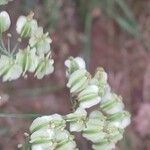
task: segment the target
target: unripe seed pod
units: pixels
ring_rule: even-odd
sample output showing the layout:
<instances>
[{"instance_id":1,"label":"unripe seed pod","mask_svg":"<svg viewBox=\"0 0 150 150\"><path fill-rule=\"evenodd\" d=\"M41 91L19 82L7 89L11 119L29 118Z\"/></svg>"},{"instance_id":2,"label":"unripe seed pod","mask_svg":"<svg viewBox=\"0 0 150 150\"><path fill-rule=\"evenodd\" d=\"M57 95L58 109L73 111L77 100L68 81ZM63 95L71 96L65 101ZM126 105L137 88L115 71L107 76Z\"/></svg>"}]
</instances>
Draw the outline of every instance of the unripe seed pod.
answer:
<instances>
[{"instance_id":1,"label":"unripe seed pod","mask_svg":"<svg viewBox=\"0 0 150 150\"><path fill-rule=\"evenodd\" d=\"M9 81L14 80L20 77L22 72L22 68L17 64L15 62L13 58L3 55L1 55L0 60L0 76L2 76L4 82L5 81Z\"/></svg>"},{"instance_id":2,"label":"unripe seed pod","mask_svg":"<svg viewBox=\"0 0 150 150\"><path fill-rule=\"evenodd\" d=\"M93 144L92 147L94 150L111 150L115 148L115 143L111 142L107 139L104 139L99 142Z\"/></svg>"},{"instance_id":3,"label":"unripe seed pod","mask_svg":"<svg viewBox=\"0 0 150 150\"><path fill-rule=\"evenodd\" d=\"M122 139L123 138L123 134L124 130L116 127L110 123L109 122L105 125L105 129L104 129L107 134L107 140L108 138L111 142L116 143Z\"/></svg>"},{"instance_id":4,"label":"unripe seed pod","mask_svg":"<svg viewBox=\"0 0 150 150\"><path fill-rule=\"evenodd\" d=\"M68 149L71 150L75 150L76 148L76 144L74 141L74 136L73 136L66 130L64 130L65 126L65 121L61 115L55 114L53 115L40 117L34 120L30 127L31 134L30 139L31 149L34 150L55 150L64 150ZM63 127L63 131L62 129Z\"/></svg>"},{"instance_id":5,"label":"unripe seed pod","mask_svg":"<svg viewBox=\"0 0 150 150\"><path fill-rule=\"evenodd\" d=\"M39 59L39 63L38 64L35 72L35 76L39 79L41 79L46 75L51 74L54 70L54 65L53 67L54 60L46 57L43 57Z\"/></svg>"},{"instance_id":6,"label":"unripe seed pod","mask_svg":"<svg viewBox=\"0 0 150 150\"><path fill-rule=\"evenodd\" d=\"M44 128L42 129L40 129L32 133L30 137L31 141L30 139L30 143L35 143L33 144L40 143L49 143L49 141L53 139L54 135L55 134L53 130Z\"/></svg>"},{"instance_id":7,"label":"unripe seed pod","mask_svg":"<svg viewBox=\"0 0 150 150\"><path fill-rule=\"evenodd\" d=\"M47 54L50 50L50 44L52 41L48 35L48 33L43 34L45 33L43 33L43 29L44 28L40 27L34 32L36 33L33 33L29 41L29 43L32 48L36 48L36 51L38 55L40 55Z\"/></svg>"},{"instance_id":8,"label":"unripe seed pod","mask_svg":"<svg viewBox=\"0 0 150 150\"><path fill-rule=\"evenodd\" d=\"M100 103L101 99L98 92L99 92L99 90L97 86L95 85L91 85L87 86L84 90L79 93L78 98L79 106L82 108L89 108L99 103Z\"/></svg>"},{"instance_id":9,"label":"unripe seed pod","mask_svg":"<svg viewBox=\"0 0 150 150\"><path fill-rule=\"evenodd\" d=\"M84 109L78 108L75 112L70 114L66 115L66 122L67 120L70 124L70 131L72 132L76 131L77 132L82 131L85 126L85 122L87 115L87 113Z\"/></svg>"},{"instance_id":10,"label":"unripe seed pod","mask_svg":"<svg viewBox=\"0 0 150 150\"><path fill-rule=\"evenodd\" d=\"M82 69L80 69L76 71L70 75L69 80L67 84L67 88L68 87L70 88L70 92L73 93L77 93L83 90L87 85L89 81L89 76L86 70Z\"/></svg>"},{"instance_id":11,"label":"unripe seed pod","mask_svg":"<svg viewBox=\"0 0 150 150\"><path fill-rule=\"evenodd\" d=\"M84 137L89 140L95 143L96 142L100 140L101 140L106 137L107 134L103 131L103 130L105 123L105 119L106 119L102 113L98 111L93 111L90 115L85 127L82 133L83 137Z\"/></svg>"},{"instance_id":12,"label":"unripe seed pod","mask_svg":"<svg viewBox=\"0 0 150 150\"><path fill-rule=\"evenodd\" d=\"M23 71L23 74L24 76L27 71L32 72L34 72L37 67L38 63L38 58L35 53L36 53L36 49L30 49L29 47L23 50L20 50L16 55L16 63L17 63L21 66Z\"/></svg>"},{"instance_id":13,"label":"unripe seed pod","mask_svg":"<svg viewBox=\"0 0 150 150\"><path fill-rule=\"evenodd\" d=\"M131 122L130 118L130 114L126 111L121 111L123 112L119 112L108 116L107 120L111 122L111 124L119 128L123 129L127 127L130 123Z\"/></svg>"},{"instance_id":14,"label":"unripe seed pod","mask_svg":"<svg viewBox=\"0 0 150 150\"><path fill-rule=\"evenodd\" d=\"M6 11L2 11L0 14L0 34L1 34L9 29L11 23L9 15Z\"/></svg>"},{"instance_id":15,"label":"unripe seed pod","mask_svg":"<svg viewBox=\"0 0 150 150\"><path fill-rule=\"evenodd\" d=\"M81 69L86 69L85 61L80 57L76 57L76 58L71 57L65 61L65 65L67 68L67 74L69 75L76 71L76 70Z\"/></svg>"},{"instance_id":16,"label":"unripe seed pod","mask_svg":"<svg viewBox=\"0 0 150 150\"><path fill-rule=\"evenodd\" d=\"M65 128L65 122L62 117L61 115L55 114L54 115L48 116L44 116L36 118L32 123L30 127L30 131L31 133L36 131L37 130L41 129L45 128L43 129L51 128L51 125L54 124L55 124L56 129L57 127L61 128Z\"/></svg>"},{"instance_id":17,"label":"unripe seed pod","mask_svg":"<svg viewBox=\"0 0 150 150\"><path fill-rule=\"evenodd\" d=\"M105 92L106 93L108 89L107 77L108 79L107 74L104 70L104 69L100 67L101 68L98 68L94 76L91 81L91 84L97 85L99 88L99 94L101 97L104 96Z\"/></svg>"},{"instance_id":18,"label":"unripe seed pod","mask_svg":"<svg viewBox=\"0 0 150 150\"><path fill-rule=\"evenodd\" d=\"M124 109L124 105L122 101L122 98L121 97L116 95L117 94L111 93L111 96L110 97L106 97L106 99L102 101L100 107L102 110L103 111L107 114L113 114L119 112L120 112Z\"/></svg>"},{"instance_id":19,"label":"unripe seed pod","mask_svg":"<svg viewBox=\"0 0 150 150\"><path fill-rule=\"evenodd\" d=\"M37 28L37 21L33 19L33 15L35 14L32 13L30 14L28 15L30 16L25 17L27 16L20 16L17 21L16 28L18 35L19 33L21 37L24 38L30 37L35 31Z\"/></svg>"}]
</instances>

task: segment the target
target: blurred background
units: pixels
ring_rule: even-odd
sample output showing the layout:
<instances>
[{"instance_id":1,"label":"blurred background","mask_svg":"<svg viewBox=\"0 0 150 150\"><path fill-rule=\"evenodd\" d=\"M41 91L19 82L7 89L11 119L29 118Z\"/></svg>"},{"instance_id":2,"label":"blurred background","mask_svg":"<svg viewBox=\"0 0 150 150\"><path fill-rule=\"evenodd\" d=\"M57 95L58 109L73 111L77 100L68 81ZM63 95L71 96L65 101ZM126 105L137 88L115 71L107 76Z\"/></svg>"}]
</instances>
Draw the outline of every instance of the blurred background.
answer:
<instances>
[{"instance_id":1,"label":"blurred background","mask_svg":"<svg viewBox=\"0 0 150 150\"><path fill-rule=\"evenodd\" d=\"M12 24L10 31L13 34L12 47L15 43L17 38L15 22L20 15L28 15L31 10L35 13L35 17L38 21L40 25L44 27L44 30L49 32L53 42L52 43L53 58L55 59L55 71L52 75L45 77L41 80L34 79L33 75L29 75L27 79L22 78L16 81L3 83L0 83L0 150L17 150L17 143L23 143L24 139L24 132L29 132L28 129L31 122L34 116L25 114L49 114L56 113L65 114L71 111L71 105L67 88L65 86L66 81L65 76L64 60L70 56L82 56L87 62L89 71L93 74L97 66L102 66L107 72L109 76L109 82L113 90L118 94L122 95L126 108L132 115L132 122L126 131L124 138L117 146L117 150L150 150L150 58L150 0L14 0L14 1L5 6L0 6L0 10L7 10L11 16ZM77 135L77 143L81 150L91 150L90 143L82 139L80 135Z\"/></svg>"}]
</instances>

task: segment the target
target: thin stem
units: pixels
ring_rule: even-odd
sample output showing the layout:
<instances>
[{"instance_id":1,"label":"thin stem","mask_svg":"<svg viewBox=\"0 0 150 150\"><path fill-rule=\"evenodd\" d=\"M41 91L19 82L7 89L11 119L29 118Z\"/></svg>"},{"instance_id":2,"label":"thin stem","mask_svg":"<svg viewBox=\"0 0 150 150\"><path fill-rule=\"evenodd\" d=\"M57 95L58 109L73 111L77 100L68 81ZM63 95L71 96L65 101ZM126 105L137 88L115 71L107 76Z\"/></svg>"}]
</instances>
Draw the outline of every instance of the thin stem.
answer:
<instances>
[{"instance_id":1,"label":"thin stem","mask_svg":"<svg viewBox=\"0 0 150 150\"><path fill-rule=\"evenodd\" d=\"M8 56L10 56L10 53L4 49L0 46L0 51L4 54Z\"/></svg>"},{"instance_id":2,"label":"thin stem","mask_svg":"<svg viewBox=\"0 0 150 150\"><path fill-rule=\"evenodd\" d=\"M8 56L10 56L10 54L7 50L4 44L3 37L2 39L2 35L0 35L0 51L4 54Z\"/></svg>"},{"instance_id":3,"label":"thin stem","mask_svg":"<svg viewBox=\"0 0 150 150\"><path fill-rule=\"evenodd\" d=\"M41 87L32 88L28 88L18 89L18 92L16 92L16 89L12 89L10 90L9 88L7 92L11 95L16 96L25 96L29 97L42 95L50 93L59 91L63 89L64 87L52 85L49 86Z\"/></svg>"},{"instance_id":4,"label":"thin stem","mask_svg":"<svg viewBox=\"0 0 150 150\"><path fill-rule=\"evenodd\" d=\"M7 51L7 50L4 43L2 36L0 39L1 41L1 45L3 49Z\"/></svg>"},{"instance_id":5,"label":"thin stem","mask_svg":"<svg viewBox=\"0 0 150 150\"><path fill-rule=\"evenodd\" d=\"M41 116L40 114L24 114L10 113L0 113L0 118L12 118L25 119L30 119L35 118Z\"/></svg>"},{"instance_id":6,"label":"thin stem","mask_svg":"<svg viewBox=\"0 0 150 150\"><path fill-rule=\"evenodd\" d=\"M8 50L9 54L10 52L11 43L9 42L11 42L10 37L11 39L11 34L6 35L8 36L8 42L7 40L8 44L7 42Z\"/></svg>"},{"instance_id":7,"label":"thin stem","mask_svg":"<svg viewBox=\"0 0 150 150\"><path fill-rule=\"evenodd\" d=\"M17 42L12 51L11 54L14 54L19 46L20 46L21 38L18 38Z\"/></svg>"}]
</instances>

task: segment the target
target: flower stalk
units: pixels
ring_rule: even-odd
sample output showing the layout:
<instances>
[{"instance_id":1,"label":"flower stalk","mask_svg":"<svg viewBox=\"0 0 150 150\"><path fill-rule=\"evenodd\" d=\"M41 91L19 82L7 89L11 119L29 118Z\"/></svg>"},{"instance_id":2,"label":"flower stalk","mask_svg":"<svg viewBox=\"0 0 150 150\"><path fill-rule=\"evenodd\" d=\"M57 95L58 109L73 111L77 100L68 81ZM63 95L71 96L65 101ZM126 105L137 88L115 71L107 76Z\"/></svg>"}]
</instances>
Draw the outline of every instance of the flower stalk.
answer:
<instances>
[{"instance_id":1,"label":"flower stalk","mask_svg":"<svg viewBox=\"0 0 150 150\"><path fill-rule=\"evenodd\" d=\"M92 150L110 150L114 149L117 142L123 138L124 129L130 124L130 114L124 110L124 106L121 97L112 92L109 85L107 81L107 74L103 68L98 68L93 78L89 72L86 69L85 63L83 59L78 57L76 58L72 57L65 61L65 64L67 68L66 75L68 79L67 86L70 90L70 94L74 109L73 112L63 116L56 114L48 116L43 116L38 118L34 120L30 127L30 133L31 131L30 140L32 150L38 150L39 147L42 150L46 150L46 148L53 150L75 150L77 146L73 140L75 138L71 138L71 142L70 140L69 144L67 139L66 142L61 142L61 145L57 140L57 134L61 134L58 132L61 131L65 136L66 132L73 137L67 130L67 128L69 125L69 130L72 134L72 132L81 132L83 137L92 142ZM97 105L98 109L88 113L86 110L96 105Z\"/></svg>"},{"instance_id":2,"label":"flower stalk","mask_svg":"<svg viewBox=\"0 0 150 150\"><path fill-rule=\"evenodd\" d=\"M124 110L124 105L121 97L113 93L107 80L107 74L103 68L99 67L93 77L87 70L85 61L79 57L75 58L71 57L65 61L67 82L66 85L69 89L71 102L73 106L73 112L70 113L64 116L56 114L38 117L32 123L30 127L30 134L26 137L28 146L20 145L20 147L26 150L78 150L77 145L72 134L74 132L80 132L84 138L92 142L92 148L95 150L111 150L115 148L116 143L122 139L125 128L130 124L130 114ZM54 70L54 60L52 59L51 46L51 40L48 34L43 32L43 28L38 26L37 21L33 18L35 13L31 12L28 16L20 16L17 21L16 26L16 30L19 36L15 46L11 49L11 34L8 33L7 45L6 47L3 38L4 34L9 28L11 24L10 18L7 12L4 11L0 13L0 75L3 81L10 81L15 80L22 76L27 77L28 72L34 73L34 77L41 79L46 75L51 74ZM22 49L18 48L24 39L28 40L27 46ZM94 107L98 109L91 111L87 111Z\"/></svg>"},{"instance_id":3,"label":"flower stalk","mask_svg":"<svg viewBox=\"0 0 150 150\"><path fill-rule=\"evenodd\" d=\"M51 51L50 46L51 40L47 33L45 34L43 33L43 29L42 27L38 27L37 21L33 18L35 13L31 12L28 16L20 16L17 21L16 26L16 30L19 35L19 37L16 42L15 46L12 48L10 42L11 44L11 38L12 36L9 32L7 35L7 46L5 46L5 44L3 40L4 34L9 28L11 24L11 21L8 13L4 11L3 10L0 14L0 61L3 65L0 65L0 77L2 77L4 81L8 81L15 80L22 76L25 78L27 77L27 73L30 72L34 73L34 76L38 78L38 79L42 79L45 75L47 75L51 74L54 70L53 64L54 62L52 58L51 57ZM20 45L21 45L24 38L28 39L27 47L23 48L25 49L20 49ZM34 43L36 38L41 39ZM39 34L36 33L40 30Z\"/></svg>"}]
</instances>

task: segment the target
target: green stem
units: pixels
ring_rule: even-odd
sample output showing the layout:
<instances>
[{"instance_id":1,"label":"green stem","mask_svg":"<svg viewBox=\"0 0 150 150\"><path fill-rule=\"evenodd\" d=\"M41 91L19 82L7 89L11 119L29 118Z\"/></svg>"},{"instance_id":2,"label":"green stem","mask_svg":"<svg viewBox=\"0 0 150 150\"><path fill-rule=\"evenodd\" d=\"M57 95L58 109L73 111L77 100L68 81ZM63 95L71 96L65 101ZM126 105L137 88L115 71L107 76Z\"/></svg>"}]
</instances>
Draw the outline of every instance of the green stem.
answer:
<instances>
[{"instance_id":1,"label":"green stem","mask_svg":"<svg viewBox=\"0 0 150 150\"><path fill-rule=\"evenodd\" d=\"M4 44L2 37L2 35L0 35L0 52L1 52L7 56L10 56L10 54L7 50Z\"/></svg>"},{"instance_id":2,"label":"green stem","mask_svg":"<svg viewBox=\"0 0 150 150\"><path fill-rule=\"evenodd\" d=\"M48 94L54 92L56 92L63 89L64 87L57 86L53 85L49 86L41 87L31 88L18 89L18 92L16 92L16 89L6 89L6 92L11 95L14 96L30 96L28 97L32 96L36 96Z\"/></svg>"},{"instance_id":3,"label":"green stem","mask_svg":"<svg viewBox=\"0 0 150 150\"><path fill-rule=\"evenodd\" d=\"M10 41L10 37L8 35L8 42L7 40L8 44L7 42L8 50L9 54L10 52L10 45L11 45Z\"/></svg>"},{"instance_id":4,"label":"green stem","mask_svg":"<svg viewBox=\"0 0 150 150\"><path fill-rule=\"evenodd\" d=\"M0 41L1 39L1 45L4 50L7 50L4 44L3 38L1 36Z\"/></svg>"},{"instance_id":5,"label":"green stem","mask_svg":"<svg viewBox=\"0 0 150 150\"><path fill-rule=\"evenodd\" d=\"M24 114L10 113L0 113L0 118L14 118L23 119L21 118L26 119L31 119L41 116L40 114Z\"/></svg>"},{"instance_id":6,"label":"green stem","mask_svg":"<svg viewBox=\"0 0 150 150\"><path fill-rule=\"evenodd\" d=\"M0 52L1 52L7 56L10 56L10 53L9 52L5 50L0 46Z\"/></svg>"},{"instance_id":7,"label":"green stem","mask_svg":"<svg viewBox=\"0 0 150 150\"><path fill-rule=\"evenodd\" d=\"M11 53L13 55L16 51L20 44L20 38L18 38L17 42L13 49Z\"/></svg>"}]
</instances>

